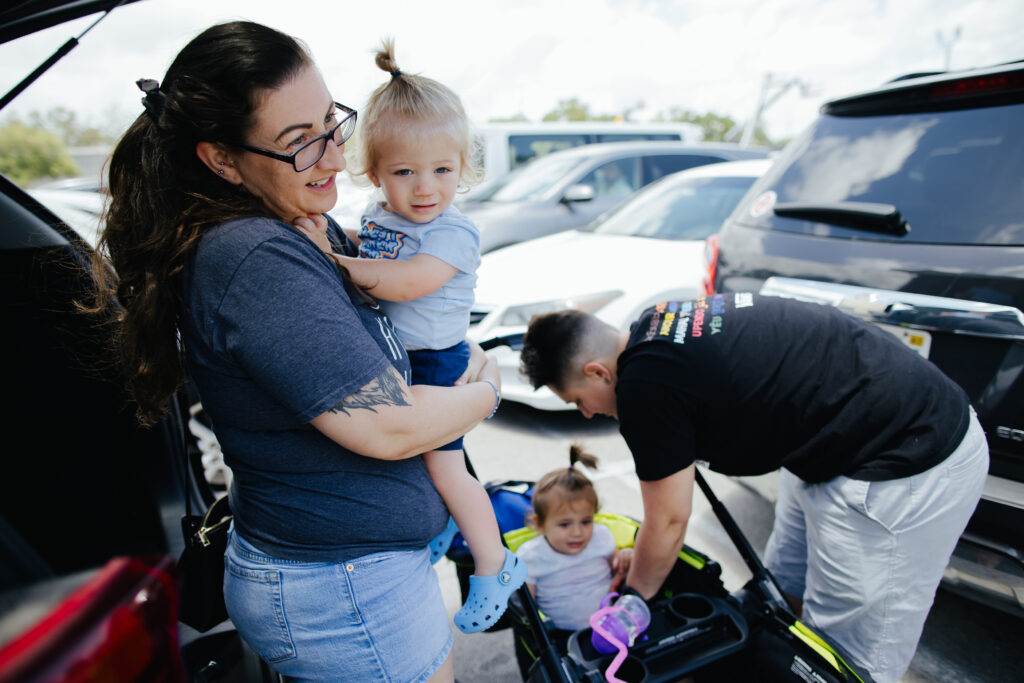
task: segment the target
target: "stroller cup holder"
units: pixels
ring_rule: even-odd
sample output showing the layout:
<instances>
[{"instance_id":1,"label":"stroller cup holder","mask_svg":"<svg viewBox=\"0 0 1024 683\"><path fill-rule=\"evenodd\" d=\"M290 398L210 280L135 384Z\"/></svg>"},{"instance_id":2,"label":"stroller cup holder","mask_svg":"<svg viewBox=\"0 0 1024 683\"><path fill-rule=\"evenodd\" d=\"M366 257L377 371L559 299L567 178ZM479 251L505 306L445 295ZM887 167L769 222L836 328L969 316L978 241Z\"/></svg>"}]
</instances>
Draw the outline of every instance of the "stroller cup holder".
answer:
<instances>
[{"instance_id":1,"label":"stroller cup holder","mask_svg":"<svg viewBox=\"0 0 1024 683\"><path fill-rule=\"evenodd\" d=\"M687 593L651 603L651 622L643 637L630 650L615 676L629 683L659 683L673 681L741 650L746 646L749 634L746 619L732 602L724 598ZM568 655L587 672L602 676L614 657L597 652L591 644L591 628L586 628L571 634L567 644Z\"/></svg>"}]
</instances>

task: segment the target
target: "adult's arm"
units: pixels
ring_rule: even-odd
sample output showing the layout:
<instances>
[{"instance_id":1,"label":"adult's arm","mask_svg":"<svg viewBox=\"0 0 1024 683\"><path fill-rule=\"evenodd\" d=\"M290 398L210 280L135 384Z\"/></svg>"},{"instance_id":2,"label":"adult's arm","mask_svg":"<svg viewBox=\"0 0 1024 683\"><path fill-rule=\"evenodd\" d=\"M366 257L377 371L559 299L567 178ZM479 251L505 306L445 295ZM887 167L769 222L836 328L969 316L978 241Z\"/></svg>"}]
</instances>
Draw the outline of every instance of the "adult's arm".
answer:
<instances>
[{"instance_id":1,"label":"adult's arm","mask_svg":"<svg viewBox=\"0 0 1024 683\"><path fill-rule=\"evenodd\" d=\"M640 482L644 513L644 518L635 538L634 553L626 583L646 599L653 597L670 572L682 547L692 505L695 466L692 464L686 468L659 480Z\"/></svg>"},{"instance_id":2,"label":"adult's arm","mask_svg":"<svg viewBox=\"0 0 1024 683\"><path fill-rule=\"evenodd\" d=\"M454 387L439 387L427 385L408 386L396 370L389 366L378 376L335 406L314 418L310 424L343 447L365 456L387 460L397 460L415 456L455 440L491 414L496 402L495 388L500 388L500 376L496 361L489 359L478 378L492 382L478 381Z\"/></svg>"},{"instance_id":3,"label":"adult's arm","mask_svg":"<svg viewBox=\"0 0 1024 683\"><path fill-rule=\"evenodd\" d=\"M496 362L480 371L478 377L494 383L474 382L458 387L408 386L390 362L397 357L397 341L376 316L367 323L360 318L359 302L350 297L329 257L289 226L263 219L248 224L249 231L236 233L255 241L240 264L224 276L226 293L216 301L217 311L204 316L217 321L209 330L211 345L220 345L237 368L294 415L355 453L383 459L407 458L452 441L492 412L500 379Z\"/></svg>"}]
</instances>

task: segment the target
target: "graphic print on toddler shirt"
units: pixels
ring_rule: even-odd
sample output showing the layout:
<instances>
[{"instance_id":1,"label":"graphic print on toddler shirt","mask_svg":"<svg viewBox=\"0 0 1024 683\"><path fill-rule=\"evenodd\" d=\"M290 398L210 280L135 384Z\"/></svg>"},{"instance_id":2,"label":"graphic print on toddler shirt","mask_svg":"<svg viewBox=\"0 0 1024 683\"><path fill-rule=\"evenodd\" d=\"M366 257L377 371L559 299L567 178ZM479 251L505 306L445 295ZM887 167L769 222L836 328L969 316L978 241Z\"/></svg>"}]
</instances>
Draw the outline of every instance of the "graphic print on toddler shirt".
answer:
<instances>
[{"instance_id":1,"label":"graphic print on toddler shirt","mask_svg":"<svg viewBox=\"0 0 1024 683\"><path fill-rule=\"evenodd\" d=\"M360 256L364 258L393 260L397 258L406 236L402 233L387 229L372 221L365 220L359 234L361 242L359 248Z\"/></svg>"}]
</instances>

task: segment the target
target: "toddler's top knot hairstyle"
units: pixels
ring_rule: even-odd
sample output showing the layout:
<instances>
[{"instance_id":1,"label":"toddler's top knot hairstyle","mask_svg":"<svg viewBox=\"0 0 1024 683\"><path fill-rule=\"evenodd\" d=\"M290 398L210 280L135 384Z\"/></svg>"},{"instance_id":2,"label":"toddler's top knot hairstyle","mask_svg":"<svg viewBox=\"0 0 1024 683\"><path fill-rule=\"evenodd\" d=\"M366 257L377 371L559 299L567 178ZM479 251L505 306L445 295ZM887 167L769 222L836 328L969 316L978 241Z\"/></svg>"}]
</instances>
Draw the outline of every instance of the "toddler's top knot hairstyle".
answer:
<instances>
[{"instance_id":1,"label":"toddler's top knot hairstyle","mask_svg":"<svg viewBox=\"0 0 1024 683\"><path fill-rule=\"evenodd\" d=\"M595 513L599 508L599 500L592 481L575 465L579 464L597 470L598 457L584 451L582 445L574 444L570 448L569 456L570 462L569 467L548 472L535 484L532 502L537 524L542 527L548 514L560 504L572 504L580 499L591 504Z\"/></svg>"},{"instance_id":2,"label":"toddler's top knot hairstyle","mask_svg":"<svg viewBox=\"0 0 1024 683\"><path fill-rule=\"evenodd\" d=\"M353 173L359 175L376 167L380 156L380 147L386 140L404 140L412 144L425 135L441 134L449 137L459 149L461 165L460 184L467 186L479 181L482 174L475 161L474 148L476 144L469 121L459 97L448 87L431 78L402 71L397 63L393 38L385 38L375 54L375 65L392 76L372 93L359 118L360 131L357 137L358 159Z\"/></svg>"}]
</instances>

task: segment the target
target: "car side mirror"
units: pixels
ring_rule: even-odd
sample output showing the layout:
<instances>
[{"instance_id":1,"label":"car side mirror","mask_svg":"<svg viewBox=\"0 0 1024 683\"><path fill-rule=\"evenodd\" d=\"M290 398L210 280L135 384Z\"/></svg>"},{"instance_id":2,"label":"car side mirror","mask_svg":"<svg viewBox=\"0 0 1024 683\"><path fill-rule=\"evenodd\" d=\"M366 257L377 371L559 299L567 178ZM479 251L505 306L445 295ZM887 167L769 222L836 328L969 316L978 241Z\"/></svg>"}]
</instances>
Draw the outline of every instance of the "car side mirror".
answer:
<instances>
[{"instance_id":1,"label":"car side mirror","mask_svg":"<svg viewBox=\"0 0 1024 683\"><path fill-rule=\"evenodd\" d=\"M562 201L566 203L575 202L590 201L594 199L596 195L595 189L592 185L584 184L574 184L567 188L563 196Z\"/></svg>"}]
</instances>

